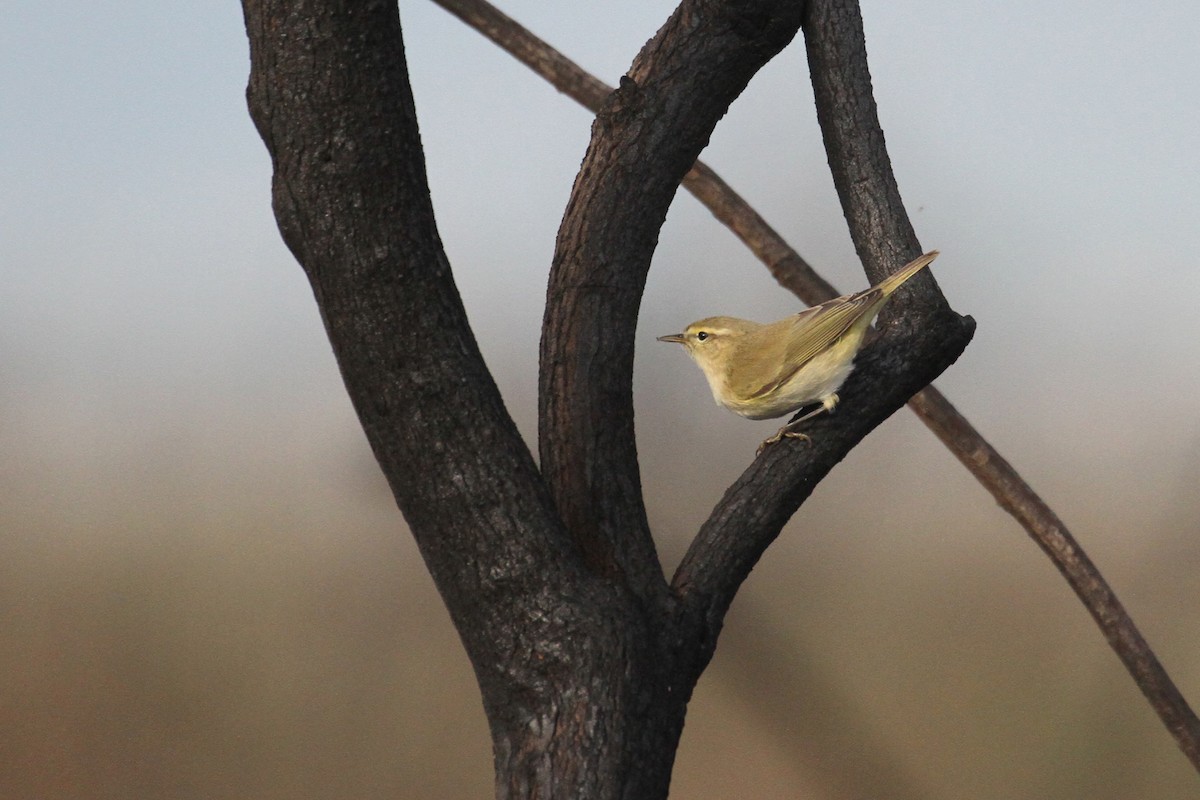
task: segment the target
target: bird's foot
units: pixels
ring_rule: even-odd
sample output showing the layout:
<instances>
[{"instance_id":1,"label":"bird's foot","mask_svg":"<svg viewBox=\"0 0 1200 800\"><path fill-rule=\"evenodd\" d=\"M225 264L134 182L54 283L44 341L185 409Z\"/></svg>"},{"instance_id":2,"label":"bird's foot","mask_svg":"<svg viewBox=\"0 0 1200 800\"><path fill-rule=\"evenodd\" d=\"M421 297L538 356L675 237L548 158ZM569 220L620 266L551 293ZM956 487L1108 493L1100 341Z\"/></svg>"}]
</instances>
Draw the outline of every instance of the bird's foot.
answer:
<instances>
[{"instance_id":1,"label":"bird's foot","mask_svg":"<svg viewBox=\"0 0 1200 800\"><path fill-rule=\"evenodd\" d=\"M790 429L792 424L790 423L781 428L778 432L761 443L756 452L756 456L760 455L769 445L774 444L785 438L794 439L800 439L812 442L811 437L804 433L796 431Z\"/></svg>"}]
</instances>

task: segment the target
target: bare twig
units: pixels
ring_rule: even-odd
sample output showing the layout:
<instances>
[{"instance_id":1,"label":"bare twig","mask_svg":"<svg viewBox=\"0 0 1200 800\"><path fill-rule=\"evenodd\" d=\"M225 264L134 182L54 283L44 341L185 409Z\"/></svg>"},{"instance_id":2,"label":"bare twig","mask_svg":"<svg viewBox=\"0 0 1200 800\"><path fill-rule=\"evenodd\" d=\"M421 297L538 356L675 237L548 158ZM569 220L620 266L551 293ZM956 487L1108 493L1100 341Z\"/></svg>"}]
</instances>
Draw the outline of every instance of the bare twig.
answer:
<instances>
[{"instance_id":1,"label":"bare twig","mask_svg":"<svg viewBox=\"0 0 1200 800\"><path fill-rule=\"evenodd\" d=\"M1096 621L1104 635L1192 764L1200 771L1200 723L1100 573L1055 514L1005 460L935 387L927 386L910 399L909 406L1005 509L1022 525L1062 573ZM837 291L811 268L742 198L708 167L698 161L682 182L767 265L778 282L811 305L838 295ZM434 0L581 104L594 111L612 90L484 0ZM891 263L900 263L904 256L896 256Z\"/></svg>"},{"instance_id":2,"label":"bare twig","mask_svg":"<svg viewBox=\"0 0 1200 800\"><path fill-rule=\"evenodd\" d=\"M1193 766L1200 772L1200 722L1103 576L1059 518L1015 470L936 389L930 387L912 398L909 405L946 446L993 496L1001 507L1017 519L1065 578L1095 620L1105 637Z\"/></svg>"}]
</instances>

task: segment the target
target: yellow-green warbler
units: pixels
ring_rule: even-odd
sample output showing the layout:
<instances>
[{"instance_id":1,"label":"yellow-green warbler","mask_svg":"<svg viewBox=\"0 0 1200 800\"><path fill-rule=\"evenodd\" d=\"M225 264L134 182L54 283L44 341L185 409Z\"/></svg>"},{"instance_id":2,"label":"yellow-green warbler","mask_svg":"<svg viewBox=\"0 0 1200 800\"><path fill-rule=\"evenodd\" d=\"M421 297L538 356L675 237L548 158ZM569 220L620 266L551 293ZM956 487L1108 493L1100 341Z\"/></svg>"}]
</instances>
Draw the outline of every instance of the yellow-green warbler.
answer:
<instances>
[{"instance_id":1,"label":"yellow-green warbler","mask_svg":"<svg viewBox=\"0 0 1200 800\"><path fill-rule=\"evenodd\" d=\"M819 402L820 407L788 423L758 449L787 437L808 439L793 427L823 411L832 412L839 400L837 392L852 371L870 324L893 293L905 282L939 256L936 249L917 258L870 289L830 300L787 318L767 324L718 315L689 324L683 333L658 337L659 341L680 343L703 371L717 403L744 417L757 420L779 417Z\"/></svg>"}]
</instances>

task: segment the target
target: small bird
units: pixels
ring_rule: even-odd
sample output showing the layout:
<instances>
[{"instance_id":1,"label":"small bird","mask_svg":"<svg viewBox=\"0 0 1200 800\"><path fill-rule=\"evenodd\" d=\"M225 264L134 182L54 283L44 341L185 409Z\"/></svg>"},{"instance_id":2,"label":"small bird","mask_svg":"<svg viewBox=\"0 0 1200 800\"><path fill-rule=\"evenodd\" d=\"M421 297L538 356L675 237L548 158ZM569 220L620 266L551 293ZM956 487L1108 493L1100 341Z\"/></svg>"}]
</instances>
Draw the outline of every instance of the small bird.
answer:
<instances>
[{"instance_id":1,"label":"small bird","mask_svg":"<svg viewBox=\"0 0 1200 800\"><path fill-rule=\"evenodd\" d=\"M684 332L658 337L658 341L680 343L703 371L717 403L742 416L754 420L780 417L818 402L821 406L792 420L760 445L758 452L783 438L810 439L794 427L822 412L831 413L839 401L837 392L850 374L871 322L898 288L937 257L940 251L934 250L915 259L870 289L836 298L768 325L726 316L708 317L688 325Z\"/></svg>"}]
</instances>

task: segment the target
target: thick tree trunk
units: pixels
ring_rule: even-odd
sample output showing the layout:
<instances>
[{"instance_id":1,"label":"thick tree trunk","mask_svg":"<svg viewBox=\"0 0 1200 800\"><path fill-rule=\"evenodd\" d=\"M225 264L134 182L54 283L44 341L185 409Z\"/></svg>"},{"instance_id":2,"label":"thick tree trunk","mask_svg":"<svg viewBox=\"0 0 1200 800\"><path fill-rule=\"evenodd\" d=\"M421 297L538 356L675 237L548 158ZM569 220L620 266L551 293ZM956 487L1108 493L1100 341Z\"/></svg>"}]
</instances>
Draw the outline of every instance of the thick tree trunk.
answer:
<instances>
[{"instance_id":1,"label":"thick tree trunk","mask_svg":"<svg viewBox=\"0 0 1200 800\"><path fill-rule=\"evenodd\" d=\"M493 737L498 796L518 798L665 798L688 699L715 646L725 610L750 567L816 482L865 434L952 361L968 341L971 329L939 303L929 280L925 295L933 326L906 326L855 374L856 410L840 412L807 457L785 444L769 450L720 504L670 585L662 574L642 505L631 401L633 337L640 298L660 227L675 191L725 110L759 68L793 38L805 5L791 0L685 0L645 49L601 111L563 222L550 280L541 352L541 472L515 428L475 343L439 238L430 201L396 4L383 0L243 0L252 64L248 95L251 114L273 160L273 205L283 237L309 278L350 397L474 666ZM888 241L897 253L913 243Z\"/></svg>"},{"instance_id":2,"label":"thick tree trunk","mask_svg":"<svg viewBox=\"0 0 1200 800\"><path fill-rule=\"evenodd\" d=\"M549 493L506 411L472 337L433 220L395 3L246 1L245 14L251 45L250 108L274 163L273 203L283 236L310 279L346 385L373 448L451 613L477 674L494 739L498 795L508 797L664 797L690 687L661 635L670 618L665 602L647 606L622 585L592 571L560 521Z\"/></svg>"}]
</instances>

